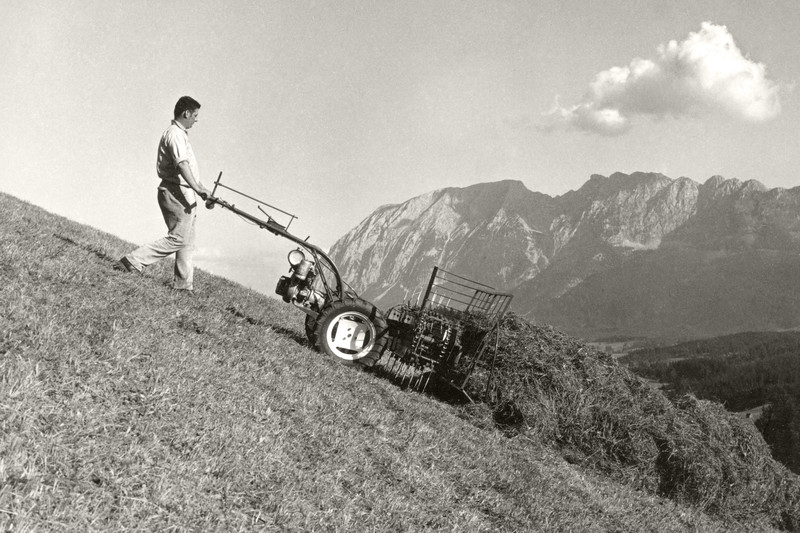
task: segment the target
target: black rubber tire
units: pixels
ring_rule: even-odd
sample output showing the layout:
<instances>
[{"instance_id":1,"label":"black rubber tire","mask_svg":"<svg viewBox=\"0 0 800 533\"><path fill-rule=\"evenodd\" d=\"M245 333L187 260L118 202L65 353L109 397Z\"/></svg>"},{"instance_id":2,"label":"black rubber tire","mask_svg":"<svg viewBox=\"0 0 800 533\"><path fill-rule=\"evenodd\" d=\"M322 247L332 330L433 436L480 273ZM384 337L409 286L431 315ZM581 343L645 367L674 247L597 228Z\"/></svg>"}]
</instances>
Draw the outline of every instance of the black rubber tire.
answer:
<instances>
[{"instance_id":1,"label":"black rubber tire","mask_svg":"<svg viewBox=\"0 0 800 533\"><path fill-rule=\"evenodd\" d=\"M322 310L316 320L315 334L317 349L346 365L359 365L371 368L380 358L387 343L388 326L381 312L372 304L359 298L349 298L342 301L334 302Z\"/></svg>"}]
</instances>

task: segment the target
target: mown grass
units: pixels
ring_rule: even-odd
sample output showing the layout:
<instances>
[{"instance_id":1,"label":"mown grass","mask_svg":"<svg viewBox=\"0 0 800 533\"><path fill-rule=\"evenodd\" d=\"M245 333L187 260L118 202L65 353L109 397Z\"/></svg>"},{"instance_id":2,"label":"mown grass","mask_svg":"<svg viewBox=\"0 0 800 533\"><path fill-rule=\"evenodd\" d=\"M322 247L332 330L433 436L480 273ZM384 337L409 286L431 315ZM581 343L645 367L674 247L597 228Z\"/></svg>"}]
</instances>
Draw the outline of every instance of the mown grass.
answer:
<instances>
[{"instance_id":1,"label":"mown grass","mask_svg":"<svg viewBox=\"0 0 800 533\"><path fill-rule=\"evenodd\" d=\"M167 287L171 269L168 261L140 277L112 270L113 262L132 245L0 194L0 505L0 531L769 531L761 518L723 520L571 464L532 436L507 437L493 425L487 406L459 408L413 392L404 391L371 373L346 368L309 349L302 334L302 317L286 305L199 271L196 298L174 293Z\"/></svg>"}]
</instances>

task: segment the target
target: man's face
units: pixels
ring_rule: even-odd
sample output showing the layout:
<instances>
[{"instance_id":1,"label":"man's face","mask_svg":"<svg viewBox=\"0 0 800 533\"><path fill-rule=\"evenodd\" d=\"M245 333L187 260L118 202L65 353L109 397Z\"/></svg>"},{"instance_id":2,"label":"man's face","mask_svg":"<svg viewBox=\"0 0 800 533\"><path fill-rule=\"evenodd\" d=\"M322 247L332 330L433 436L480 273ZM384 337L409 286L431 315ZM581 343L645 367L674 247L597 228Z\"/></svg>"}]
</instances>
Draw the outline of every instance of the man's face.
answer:
<instances>
[{"instance_id":1,"label":"man's face","mask_svg":"<svg viewBox=\"0 0 800 533\"><path fill-rule=\"evenodd\" d=\"M183 122L184 126L187 130L191 128L199 119L198 117L199 113L199 109L190 112L188 111L184 113L184 117L185 117Z\"/></svg>"}]
</instances>

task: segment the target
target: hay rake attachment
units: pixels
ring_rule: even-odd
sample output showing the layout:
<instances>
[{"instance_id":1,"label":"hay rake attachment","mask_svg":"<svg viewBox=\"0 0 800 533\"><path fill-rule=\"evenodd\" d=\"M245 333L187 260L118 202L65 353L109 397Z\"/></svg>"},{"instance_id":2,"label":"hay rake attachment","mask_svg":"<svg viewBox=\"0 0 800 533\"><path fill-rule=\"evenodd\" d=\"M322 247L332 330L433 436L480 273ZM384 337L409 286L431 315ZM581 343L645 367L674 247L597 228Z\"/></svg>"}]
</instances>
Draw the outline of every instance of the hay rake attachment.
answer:
<instances>
[{"instance_id":1,"label":"hay rake attachment","mask_svg":"<svg viewBox=\"0 0 800 533\"><path fill-rule=\"evenodd\" d=\"M490 389L497 352L500 319L510 306L512 295L501 293L490 287L435 267L420 305L405 303L391 308L386 317L389 340L381 361L384 369L400 386L424 392L434 378L472 399L465 389L479 367L487 376L485 391Z\"/></svg>"}]
</instances>

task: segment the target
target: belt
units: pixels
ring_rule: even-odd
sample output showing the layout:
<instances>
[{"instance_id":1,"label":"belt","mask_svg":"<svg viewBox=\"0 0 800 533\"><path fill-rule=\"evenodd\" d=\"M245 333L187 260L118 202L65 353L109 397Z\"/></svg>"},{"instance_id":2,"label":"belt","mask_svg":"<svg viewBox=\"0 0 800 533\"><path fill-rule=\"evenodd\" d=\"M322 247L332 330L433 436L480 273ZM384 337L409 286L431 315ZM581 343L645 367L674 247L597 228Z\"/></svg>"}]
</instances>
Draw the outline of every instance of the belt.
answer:
<instances>
[{"instance_id":1,"label":"belt","mask_svg":"<svg viewBox=\"0 0 800 533\"><path fill-rule=\"evenodd\" d=\"M179 182L172 181L168 179L163 179L162 177L160 186L177 186L187 188L192 188L187 184L186 184Z\"/></svg>"}]
</instances>

